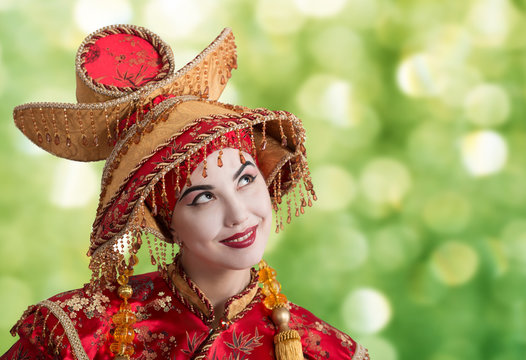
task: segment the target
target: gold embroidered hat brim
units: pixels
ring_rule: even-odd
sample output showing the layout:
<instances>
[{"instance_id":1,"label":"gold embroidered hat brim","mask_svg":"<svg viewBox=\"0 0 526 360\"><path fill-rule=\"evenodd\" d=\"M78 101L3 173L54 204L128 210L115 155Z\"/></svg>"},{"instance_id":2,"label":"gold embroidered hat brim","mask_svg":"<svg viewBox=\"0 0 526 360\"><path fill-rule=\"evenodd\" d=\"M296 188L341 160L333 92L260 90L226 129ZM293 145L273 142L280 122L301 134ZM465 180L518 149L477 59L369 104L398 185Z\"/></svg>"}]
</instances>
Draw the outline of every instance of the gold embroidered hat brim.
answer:
<instances>
[{"instance_id":1,"label":"gold embroidered hat brim","mask_svg":"<svg viewBox=\"0 0 526 360\"><path fill-rule=\"evenodd\" d=\"M212 100L218 99L231 75L231 70L237 67L234 37L230 28L225 28L215 40L190 62L175 73L172 49L156 35L145 28L131 25L113 25L101 29L89 35L80 46L76 57L77 85L77 98L79 103L34 102L15 107L13 115L16 126L34 143L46 151L63 158L81 161L94 161L106 159L112 151L116 138L116 128L120 120L128 116L137 109L150 103L158 95L189 95ZM79 64L82 59L81 55L89 43L103 34L115 32L131 33L149 40L162 56L164 65L158 77L139 89L110 87L94 83Z\"/></svg>"},{"instance_id":2,"label":"gold embroidered hat brim","mask_svg":"<svg viewBox=\"0 0 526 360\"><path fill-rule=\"evenodd\" d=\"M162 228L154 218L149 207L144 205L144 199L149 195L153 188L167 173L193 154L201 150L207 144L225 134L240 129L251 128L254 136L254 149L260 170L271 193L274 206L278 206L277 197L284 196L301 181L308 177L305 156L305 132L300 120L291 113L264 109L253 109L197 99L186 96L167 99L151 110L140 124L135 124L128 129L125 137L117 143L106 163L102 178L102 189L96 218L94 222L90 248L88 255L96 258L103 249L112 248L120 239L136 230L152 234L161 241L173 242L169 230ZM141 197L134 200L127 200L130 211L124 215L125 224L103 238L100 234L101 221L121 195L123 190L136 172L153 154L167 145L183 132L209 118L223 117L232 121L225 121L226 126L216 130L213 134L201 136L193 143L189 144L165 164L158 164L156 172L149 173L140 189ZM279 178L279 195L272 192L273 184L284 166L289 174L293 168L296 176ZM144 131L153 121L157 121L150 131ZM159 122L161 116L167 117ZM138 223L143 225L138 230Z\"/></svg>"}]
</instances>

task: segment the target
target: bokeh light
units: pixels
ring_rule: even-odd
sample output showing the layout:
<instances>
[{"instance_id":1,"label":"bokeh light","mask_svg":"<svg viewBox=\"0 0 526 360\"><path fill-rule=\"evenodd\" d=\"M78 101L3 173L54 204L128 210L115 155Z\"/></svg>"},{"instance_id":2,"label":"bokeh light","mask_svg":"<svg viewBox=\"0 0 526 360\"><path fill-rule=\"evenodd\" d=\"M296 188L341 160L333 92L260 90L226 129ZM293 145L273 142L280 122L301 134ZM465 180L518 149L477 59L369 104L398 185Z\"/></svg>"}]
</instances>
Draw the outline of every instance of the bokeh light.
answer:
<instances>
[{"instance_id":1,"label":"bokeh light","mask_svg":"<svg viewBox=\"0 0 526 360\"><path fill-rule=\"evenodd\" d=\"M353 176L344 169L334 165L326 165L316 169L313 175L313 181L317 187L317 192L318 200L316 204L319 209L334 211L346 209L355 197L356 193L356 185Z\"/></svg>"},{"instance_id":2,"label":"bokeh light","mask_svg":"<svg viewBox=\"0 0 526 360\"><path fill-rule=\"evenodd\" d=\"M84 32L89 33L94 31L101 27L112 24L129 23L132 17L132 8L128 0L115 0L111 1L99 0L77 0L75 8L75 20L77 24Z\"/></svg>"},{"instance_id":3,"label":"bokeh light","mask_svg":"<svg viewBox=\"0 0 526 360\"><path fill-rule=\"evenodd\" d=\"M143 5L145 26L157 29L157 33L163 37L163 39L179 38L188 36L193 33L214 10L216 6L215 1L199 0L150 0Z\"/></svg>"},{"instance_id":4,"label":"bokeh light","mask_svg":"<svg viewBox=\"0 0 526 360\"><path fill-rule=\"evenodd\" d=\"M381 8L386 5L381 2L383 1L371 0L347 0L346 10L346 22L354 28L365 29L374 27L377 23L381 15Z\"/></svg>"},{"instance_id":5,"label":"bokeh light","mask_svg":"<svg viewBox=\"0 0 526 360\"><path fill-rule=\"evenodd\" d=\"M382 293L375 289L363 288L352 290L346 297L342 306L342 314L346 325L350 332L354 332L364 334L372 334L376 333L385 327L390 321L392 313L390 302Z\"/></svg>"},{"instance_id":6,"label":"bokeh light","mask_svg":"<svg viewBox=\"0 0 526 360\"><path fill-rule=\"evenodd\" d=\"M356 102L353 98L353 94L352 85L345 81L326 74L317 74L307 79L297 94L298 103L302 110L310 109L309 115L329 122L337 126L344 127L348 127L359 122L358 115L358 110L356 106Z\"/></svg>"},{"instance_id":7,"label":"bokeh light","mask_svg":"<svg viewBox=\"0 0 526 360\"><path fill-rule=\"evenodd\" d=\"M299 9L304 13L311 16L316 17L325 17L335 15L345 6L347 0L294 0Z\"/></svg>"},{"instance_id":8,"label":"bokeh light","mask_svg":"<svg viewBox=\"0 0 526 360\"><path fill-rule=\"evenodd\" d=\"M326 265L334 270L335 272L356 271L367 261L369 254L369 247L368 240L363 233L349 226L341 226L331 231L330 233L333 243L330 247L325 246L321 246L318 253L321 257L332 260Z\"/></svg>"},{"instance_id":9,"label":"bokeh light","mask_svg":"<svg viewBox=\"0 0 526 360\"><path fill-rule=\"evenodd\" d=\"M472 43L470 34L464 27L457 24L445 24L429 32L426 32L426 38L422 45L427 48L429 52L442 62L451 66L457 66L465 62L472 50Z\"/></svg>"},{"instance_id":10,"label":"bokeh light","mask_svg":"<svg viewBox=\"0 0 526 360\"><path fill-rule=\"evenodd\" d=\"M367 199L374 203L389 205L395 207L400 207L403 199L411 186L411 178L409 172L403 164L393 159L385 158L378 158L372 160L366 167L361 174L360 183L361 188Z\"/></svg>"},{"instance_id":11,"label":"bokeh light","mask_svg":"<svg viewBox=\"0 0 526 360\"><path fill-rule=\"evenodd\" d=\"M259 25L266 31L273 34L288 34L293 33L299 30L305 21L304 16L300 13L292 0L258 0L256 8L256 17Z\"/></svg>"},{"instance_id":12,"label":"bokeh light","mask_svg":"<svg viewBox=\"0 0 526 360\"><path fill-rule=\"evenodd\" d=\"M475 42L481 46L497 46L501 44L505 41L509 31L510 23L510 15L511 9L508 0L482 0L473 3L468 16L468 22L469 28Z\"/></svg>"},{"instance_id":13,"label":"bokeh light","mask_svg":"<svg viewBox=\"0 0 526 360\"><path fill-rule=\"evenodd\" d=\"M418 53L410 56L403 60L398 69L397 74L397 82L403 92L410 96L421 97L430 96L434 96L438 94L440 90L440 84L438 83L439 71L440 71L438 62L431 55L424 53Z\"/></svg>"},{"instance_id":14,"label":"bokeh light","mask_svg":"<svg viewBox=\"0 0 526 360\"><path fill-rule=\"evenodd\" d=\"M526 285L526 189L525 62L526 0L426 1L358 0L238 0L223 2L211 0L22 1L0 0L0 157L2 164L0 207L0 309L0 354L15 342L8 332L26 307L60 292L81 287L90 277L86 252L97 203L103 163L76 163L52 157L25 138L11 122L14 106L33 101L75 102L74 54L83 38L102 25L127 22L148 27L173 47L176 66L183 67L225 27L231 27L236 38L239 68L234 71L220 102L290 111L303 120L307 138L307 158L318 200L281 232L271 235L264 258L276 269L286 297L342 330L370 349L372 359L491 360L524 360L524 289ZM138 273L152 271L147 248L141 248Z\"/></svg>"},{"instance_id":15,"label":"bokeh light","mask_svg":"<svg viewBox=\"0 0 526 360\"><path fill-rule=\"evenodd\" d=\"M463 230L467 225L470 220L472 211L470 203L462 194L452 191L443 191L445 192L438 193L428 199L424 206L422 214L425 224L438 233L454 233Z\"/></svg>"},{"instance_id":16,"label":"bokeh light","mask_svg":"<svg viewBox=\"0 0 526 360\"><path fill-rule=\"evenodd\" d=\"M473 248L466 244L457 241L451 240L440 245L434 252L432 256L432 266L438 279L445 284L451 286L456 286L464 284L473 278L477 271L479 263L479 257Z\"/></svg>"},{"instance_id":17,"label":"bokeh light","mask_svg":"<svg viewBox=\"0 0 526 360\"><path fill-rule=\"evenodd\" d=\"M463 137L461 144L462 159L465 166L470 173L475 176L486 176L500 171L506 163L508 155L508 148L506 142L501 135L493 131L475 131Z\"/></svg>"},{"instance_id":18,"label":"bokeh light","mask_svg":"<svg viewBox=\"0 0 526 360\"><path fill-rule=\"evenodd\" d=\"M97 174L89 165L65 160L61 160L58 164L55 170L55 179L53 187L51 190L51 201L58 206L67 208L84 206L90 202L97 195L97 191L99 186Z\"/></svg>"},{"instance_id":19,"label":"bokeh light","mask_svg":"<svg viewBox=\"0 0 526 360\"><path fill-rule=\"evenodd\" d=\"M393 360L397 360L399 359L395 344L384 338L380 336L364 336L364 341L368 344L368 348L371 359Z\"/></svg>"},{"instance_id":20,"label":"bokeh light","mask_svg":"<svg viewBox=\"0 0 526 360\"><path fill-rule=\"evenodd\" d=\"M482 84L471 90L467 96L465 102L466 115L470 121L479 126L495 126L504 123L508 118L510 111L510 103L508 95L500 86L491 84Z\"/></svg>"}]
</instances>

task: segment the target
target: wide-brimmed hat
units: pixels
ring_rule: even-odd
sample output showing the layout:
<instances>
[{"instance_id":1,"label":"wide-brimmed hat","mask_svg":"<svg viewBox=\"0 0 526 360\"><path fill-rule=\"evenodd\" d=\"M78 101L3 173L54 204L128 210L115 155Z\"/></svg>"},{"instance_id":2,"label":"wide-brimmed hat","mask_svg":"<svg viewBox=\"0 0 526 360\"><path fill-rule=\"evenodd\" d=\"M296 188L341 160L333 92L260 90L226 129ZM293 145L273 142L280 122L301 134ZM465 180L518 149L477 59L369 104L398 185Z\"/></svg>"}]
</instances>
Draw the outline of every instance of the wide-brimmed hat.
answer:
<instances>
[{"instance_id":1,"label":"wide-brimmed hat","mask_svg":"<svg viewBox=\"0 0 526 360\"><path fill-rule=\"evenodd\" d=\"M172 214L157 212L159 200L178 190L173 188L182 172L189 174L212 150L232 147L249 152L255 158L268 186L274 209L279 213L284 202L289 222L293 211L297 216L315 198L306 161L305 132L300 120L290 112L248 108L221 103L217 101L237 63L234 38L230 29L226 29L204 50L182 69L175 71L171 49L156 35L144 28L128 25L116 25L103 28L91 34L82 43L76 56L77 88L77 104L53 103L30 103L14 108L15 125L34 143L45 150L60 157L82 161L107 160L103 172L100 198L88 252L95 280L101 275L110 282L114 277L116 265L120 263L127 252L136 253L142 243L141 235L148 233L165 242L157 246L151 260L164 263L167 242L173 241L163 218ZM277 216L277 228L283 221Z\"/></svg>"}]
</instances>

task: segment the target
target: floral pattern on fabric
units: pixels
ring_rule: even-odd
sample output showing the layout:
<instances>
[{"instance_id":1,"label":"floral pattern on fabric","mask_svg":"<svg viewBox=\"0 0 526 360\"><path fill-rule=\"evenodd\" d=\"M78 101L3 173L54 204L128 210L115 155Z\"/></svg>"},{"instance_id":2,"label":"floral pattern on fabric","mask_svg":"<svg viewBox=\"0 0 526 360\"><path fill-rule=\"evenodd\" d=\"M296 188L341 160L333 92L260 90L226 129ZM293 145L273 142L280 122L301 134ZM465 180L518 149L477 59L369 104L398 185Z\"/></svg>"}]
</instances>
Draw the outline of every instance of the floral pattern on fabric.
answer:
<instances>
[{"instance_id":1,"label":"floral pattern on fabric","mask_svg":"<svg viewBox=\"0 0 526 360\"><path fill-rule=\"evenodd\" d=\"M70 317L73 319L77 317L77 312L82 311L89 320L95 316L99 317L106 313L106 307L109 302L109 298L101 293L94 293L89 299L85 297L80 294L76 294L72 297L62 302L61 301L57 301L60 307L65 308L67 306Z\"/></svg>"},{"instance_id":2,"label":"floral pattern on fabric","mask_svg":"<svg viewBox=\"0 0 526 360\"><path fill-rule=\"evenodd\" d=\"M249 333L245 335L242 331L239 335L236 335L235 329L232 333L232 342L225 342L225 345L229 348L233 350L235 356L239 357L242 354L250 355L255 348L262 345L260 341L263 336L258 335L258 330L256 326L255 333L252 337Z\"/></svg>"},{"instance_id":3,"label":"floral pattern on fabric","mask_svg":"<svg viewBox=\"0 0 526 360\"><path fill-rule=\"evenodd\" d=\"M251 296L245 309L233 318L229 326L224 328L210 329L201 318L197 308L188 308L180 300L181 293L176 289L177 294L172 291L170 286L158 272L131 277L130 282L134 289L134 294L129 302L140 320L135 324L135 353L131 358L141 360L166 359L176 360L203 359L224 360L275 359L273 338L277 331L269 317L270 313L261 302L259 291ZM114 327L110 317L117 312L121 302L114 289L88 295L85 288L58 295L29 309L15 328L21 338L0 360L31 359L86 359L109 360L114 359L108 347L112 340L109 335ZM313 315L301 307L291 304L291 327L297 330L301 336L305 359L343 359L364 360L368 358L364 349L348 336ZM65 329L69 320L73 328L68 330L79 339L80 349L75 347ZM66 320L57 318L62 312ZM255 282L249 286L258 286ZM235 296L232 301L238 301Z\"/></svg>"},{"instance_id":4,"label":"floral pattern on fabric","mask_svg":"<svg viewBox=\"0 0 526 360\"><path fill-rule=\"evenodd\" d=\"M147 41L134 35L124 34L113 34L101 38L89 47L89 51L84 58L84 67L91 78L97 83L119 87L128 87L136 89L155 79L162 67L161 57L152 45Z\"/></svg>"}]
</instances>

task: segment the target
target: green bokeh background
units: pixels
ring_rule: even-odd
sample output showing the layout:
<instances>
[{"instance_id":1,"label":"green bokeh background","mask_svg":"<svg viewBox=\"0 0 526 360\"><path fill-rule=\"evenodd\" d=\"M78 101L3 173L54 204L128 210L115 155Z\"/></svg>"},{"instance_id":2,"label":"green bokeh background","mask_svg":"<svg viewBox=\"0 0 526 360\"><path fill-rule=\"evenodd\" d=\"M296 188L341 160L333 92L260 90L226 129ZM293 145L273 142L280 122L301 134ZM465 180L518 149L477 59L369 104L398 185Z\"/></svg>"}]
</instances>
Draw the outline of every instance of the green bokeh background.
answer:
<instances>
[{"instance_id":1,"label":"green bokeh background","mask_svg":"<svg viewBox=\"0 0 526 360\"><path fill-rule=\"evenodd\" d=\"M526 358L526 217L523 211L526 203L526 2L522 0L418 0L283 0L231 1L195 0L80 0L72 1L0 0L0 156L2 163L0 181L0 354L16 340L7 333L26 307L59 292L79 287L89 279L86 252L97 199L102 164L75 163L52 157L26 140L12 124L12 107L30 101L75 101L74 55L84 36L103 25L126 22L148 27L172 45L178 65L184 65L226 26L232 27L238 43L239 65L222 100L247 106L289 110L302 118L307 129L309 159L319 202L272 239L265 258L275 267L288 297L349 334L370 349L372 359L497 360ZM143 260L141 271L152 271Z\"/></svg>"}]
</instances>

